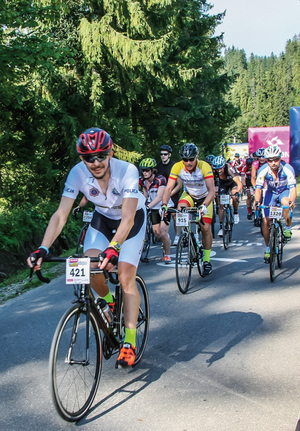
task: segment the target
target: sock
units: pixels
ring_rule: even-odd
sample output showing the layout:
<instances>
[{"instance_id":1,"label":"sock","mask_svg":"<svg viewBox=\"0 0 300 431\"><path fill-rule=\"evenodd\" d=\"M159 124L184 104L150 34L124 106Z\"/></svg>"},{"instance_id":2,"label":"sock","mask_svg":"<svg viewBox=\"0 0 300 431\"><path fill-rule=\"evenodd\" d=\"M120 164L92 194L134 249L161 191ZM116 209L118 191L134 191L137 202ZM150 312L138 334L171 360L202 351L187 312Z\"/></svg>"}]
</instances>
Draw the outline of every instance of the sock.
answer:
<instances>
[{"instance_id":1,"label":"sock","mask_svg":"<svg viewBox=\"0 0 300 431\"><path fill-rule=\"evenodd\" d=\"M205 250L204 248L204 256L203 261L210 262L210 258L211 250Z\"/></svg>"},{"instance_id":2,"label":"sock","mask_svg":"<svg viewBox=\"0 0 300 431\"><path fill-rule=\"evenodd\" d=\"M222 223L220 223L220 229L222 229Z\"/></svg>"},{"instance_id":3,"label":"sock","mask_svg":"<svg viewBox=\"0 0 300 431\"><path fill-rule=\"evenodd\" d=\"M287 224L284 229L285 230L291 230L291 226L287 226Z\"/></svg>"},{"instance_id":4,"label":"sock","mask_svg":"<svg viewBox=\"0 0 300 431\"><path fill-rule=\"evenodd\" d=\"M267 247L266 250L267 253L270 253L270 247Z\"/></svg>"},{"instance_id":5,"label":"sock","mask_svg":"<svg viewBox=\"0 0 300 431\"><path fill-rule=\"evenodd\" d=\"M113 303L114 301L114 299L111 292L109 290L109 293L105 296L102 298L108 303Z\"/></svg>"},{"instance_id":6,"label":"sock","mask_svg":"<svg viewBox=\"0 0 300 431\"><path fill-rule=\"evenodd\" d=\"M248 210L248 214L251 214L251 207L248 207L247 210Z\"/></svg>"},{"instance_id":7,"label":"sock","mask_svg":"<svg viewBox=\"0 0 300 431\"><path fill-rule=\"evenodd\" d=\"M132 329L125 327L125 336L124 343L129 343L136 347L136 328Z\"/></svg>"}]
</instances>

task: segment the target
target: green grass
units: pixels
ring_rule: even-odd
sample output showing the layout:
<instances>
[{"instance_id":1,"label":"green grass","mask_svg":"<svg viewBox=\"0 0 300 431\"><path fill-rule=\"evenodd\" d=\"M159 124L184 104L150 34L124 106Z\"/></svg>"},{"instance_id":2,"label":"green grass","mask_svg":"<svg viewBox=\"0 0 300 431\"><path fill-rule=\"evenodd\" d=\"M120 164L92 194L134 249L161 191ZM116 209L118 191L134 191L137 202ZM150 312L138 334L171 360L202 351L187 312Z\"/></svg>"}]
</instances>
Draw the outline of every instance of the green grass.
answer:
<instances>
[{"instance_id":1,"label":"green grass","mask_svg":"<svg viewBox=\"0 0 300 431\"><path fill-rule=\"evenodd\" d=\"M8 278L3 281L0 285L0 303L2 303L9 299L11 299L27 291L37 287L43 284L37 277L35 274L30 282L29 278L30 270L28 267L27 269L17 271L17 272ZM44 277L49 277L51 280L57 276L55 269L61 263L54 263L50 262L44 264L42 269ZM69 256L75 253L75 248L62 253L62 257Z\"/></svg>"}]
</instances>

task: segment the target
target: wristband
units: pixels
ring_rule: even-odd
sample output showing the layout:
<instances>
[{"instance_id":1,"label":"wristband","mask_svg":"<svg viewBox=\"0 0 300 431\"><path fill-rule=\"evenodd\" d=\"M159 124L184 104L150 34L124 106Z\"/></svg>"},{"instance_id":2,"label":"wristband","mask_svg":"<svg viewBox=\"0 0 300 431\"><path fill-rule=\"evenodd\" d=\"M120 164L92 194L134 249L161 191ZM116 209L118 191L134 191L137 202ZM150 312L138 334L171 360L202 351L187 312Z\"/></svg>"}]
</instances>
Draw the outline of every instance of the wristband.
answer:
<instances>
[{"instance_id":1,"label":"wristband","mask_svg":"<svg viewBox=\"0 0 300 431\"><path fill-rule=\"evenodd\" d=\"M109 247L111 247L115 249L119 254L121 250L121 245L120 243L116 241L112 241L111 243L110 241Z\"/></svg>"},{"instance_id":2,"label":"wristband","mask_svg":"<svg viewBox=\"0 0 300 431\"><path fill-rule=\"evenodd\" d=\"M47 253L48 255L49 253L49 249L48 248L44 246L40 246L39 249L44 249Z\"/></svg>"}]
</instances>

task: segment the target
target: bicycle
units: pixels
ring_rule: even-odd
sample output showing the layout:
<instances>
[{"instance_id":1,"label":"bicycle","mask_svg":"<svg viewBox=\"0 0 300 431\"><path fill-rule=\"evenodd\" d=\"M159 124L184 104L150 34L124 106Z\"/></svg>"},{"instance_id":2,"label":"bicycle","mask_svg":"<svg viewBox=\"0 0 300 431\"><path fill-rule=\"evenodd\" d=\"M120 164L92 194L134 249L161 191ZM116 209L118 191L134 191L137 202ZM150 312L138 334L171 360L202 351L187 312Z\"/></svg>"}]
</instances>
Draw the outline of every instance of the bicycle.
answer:
<instances>
[{"instance_id":1,"label":"bicycle","mask_svg":"<svg viewBox=\"0 0 300 431\"><path fill-rule=\"evenodd\" d=\"M58 324L52 341L49 360L52 401L57 411L64 420L71 422L77 422L86 415L93 402L99 386L101 374L103 355L106 360L119 351L125 337L125 323L123 311L122 289L118 279L117 269L110 273L104 270L89 267L91 262L99 262L98 258L85 257L79 254L75 254L70 257L46 257L43 262L66 262L66 284L73 284L75 299L72 306L65 312ZM136 282L140 297L140 303L137 323L136 346L136 357L133 367L139 363L145 351L148 335L150 314L149 299L146 285L141 276L136 275ZM96 299L90 286L89 277L104 273L105 279L115 286L115 310L112 314L106 302L102 298ZM82 228L77 244L77 248L85 235L89 221ZM50 279L43 276L40 270L35 272L42 282L49 283ZM30 278L33 274L33 269L31 269Z\"/></svg>"},{"instance_id":2,"label":"bicycle","mask_svg":"<svg viewBox=\"0 0 300 431\"><path fill-rule=\"evenodd\" d=\"M232 236L232 231L234 222L233 209L232 205L230 203L231 194L229 193L227 194L221 194L220 197L220 205L223 205L223 245L225 250L229 249L228 248L229 242L231 242Z\"/></svg>"},{"instance_id":3,"label":"bicycle","mask_svg":"<svg viewBox=\"0 0 300 431\"><path fill-rule=\"evenodd\" d=\"M200 241L201 230L200 223L204 224L199 208L184 208L180 211L176 209L169 208L168 211L172 212L176 212L176 225L182 227L182 231L180 235L178 243L176 247L176 258L175 265L177 286L180 292L184 295L188 290L190 285L192 268L196 265L200 276L203 277L204 268L203 263L204 252L202 243ZM196 238L191 226L192 224L196 224L196 235L198 236L199 242L198 244Z\"/></svg>"},{"instance_id":4,"label":"bicycle","mask_svg":"<svg viewBox=\"0 0 300 431\"><path fill-rule=\"evenodd\" d=\"M270 226L270 237L269 241L270 253L270 279L272 283L275 279L276 259L278 268L282 268L283 254L283 248L287 241L286 241L284 237L282 220L283 216L283 209L289 209L289 206L286 205L282 206L270 206L260 205L261 210L262 209L270 208L269 217L271 219ZM290 216L292 219L292 212L290 209Z\"/></svg>"}]
</instances>

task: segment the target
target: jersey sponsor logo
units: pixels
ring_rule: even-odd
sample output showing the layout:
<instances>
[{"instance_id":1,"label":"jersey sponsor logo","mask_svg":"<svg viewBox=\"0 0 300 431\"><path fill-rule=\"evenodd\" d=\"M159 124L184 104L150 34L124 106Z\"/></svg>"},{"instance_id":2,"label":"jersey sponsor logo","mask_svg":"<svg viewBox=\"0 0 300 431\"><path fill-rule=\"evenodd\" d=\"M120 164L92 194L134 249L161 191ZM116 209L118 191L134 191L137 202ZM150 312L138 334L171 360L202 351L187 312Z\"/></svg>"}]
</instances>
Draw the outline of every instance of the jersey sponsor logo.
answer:
<instances>
[{"instance_id":1,"label":"jersey sponsor logo","mask_svg":"<svg viewBox=\"0 0 300 431\"><path fill-rule=\"evenodd\" d=\"M126 189L125 188L124 193L138 193L138 190L136 189Z\"/></svg>"},{"instance_id":2,"label":"jersey sponsor logo","mask_svg":"<svg viewBox=\"0 0 300 431\"><path fill-rule=\"evenodd\" d=\"M112 194L119 196L120 196L120 192L118 192L118 190L114 187L112 191Z\"/></svg>"},{"instance_id":3,"label":"jersey sponsor logo","mask_svg":"<svg viewBox=\"0 0 300 431\"><path fill-rule=\"evenodd\" d=\"M90 196L95 197L96 197L100 194L99 190L95 188L91 188L89 192Z\"/></svg>"},{"instance_id":4,"label":"jersey sponsor logo","mask_svg":"<svg viewBox=\"0 0 300 431\"><path fill-rule=\"evenodd\" d=\"M74 189L68 188L70 187L65 187L64 191L68 193L75 193Z\"/></svg>"}]
</instances>

